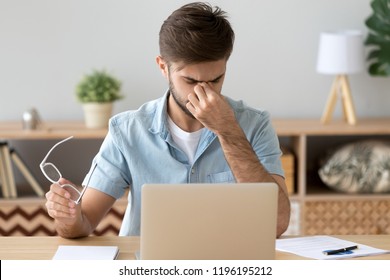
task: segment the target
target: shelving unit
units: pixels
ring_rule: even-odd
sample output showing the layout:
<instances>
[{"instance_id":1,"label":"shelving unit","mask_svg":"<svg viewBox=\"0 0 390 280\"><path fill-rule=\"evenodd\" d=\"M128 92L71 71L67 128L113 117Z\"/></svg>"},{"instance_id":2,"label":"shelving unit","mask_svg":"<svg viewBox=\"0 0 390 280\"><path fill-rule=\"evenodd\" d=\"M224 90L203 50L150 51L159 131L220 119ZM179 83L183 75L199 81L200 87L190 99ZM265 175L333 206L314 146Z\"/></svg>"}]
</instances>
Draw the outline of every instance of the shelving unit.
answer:
<instances>
[{"instance_id":1,"label":"shelving unit","mask_svg":"<svg viewBox=\"0 0 390 280\"><path fill-rule=\"evenodd\" d=\"M0 236L21 235L29 236L44 235L56 235L53 220L47 214L45 205L46 199L42 197L27 197L22 195L21 197L9 199L0 198ZM77 139L90 140L102 140L107 133L107 129L87 129L82 121L56 121L54 122L46 122L34 130L23 130L22 126L22 122L0 122L0 141L6 142L14 140L21 141L33 141L56 140L63 139L72 135ZM120 227L127 204L127 198L125 197L118 200L113 207L99 225L92 235L117 235Z\"/></svg>"},{"instance_id":2,"label":"shelving unit","mask_svg":"<svg viewBox=\"0 0 390 280\"><path fill-rule=\"evenodd\" d=\"M296 220L299 221L297 234L390 234L390 194L347 194L334 191L324 185L317 174L319 157L327 150L354 141L365 139L379 139L390 140L390 117L380 119L361 119L354 127L339 120L323 126L320 120L298 119L275 119L273 123L282 145L294 152L296 166L295 191L291 198L294 208L299 212Z\"/></svg>"},{"instance_id":3,"label":"shelving unit","mask_svg":"<svg viewBox=\"0 0 390 280\"><path fill-rule=\"evenodd\" d=\"M328 149L353 141L372 138L390 140L390 118L380 119L360 119L356 125L352 126L338 120L324 126L319 120L301 119L274 119L273 123L282 145L293 153L295 160L294 181L295 189L291 197L293 212L292 224L294 228L293 233L309 235L314 234L390 234L390 194L363 194L353 195L336 192L328 188L322 183L317 174L318 160L322 153ZM0 226L7 223L9 233L11 222L22 226L36 234L37 230L42 234L47 234L53 231L51 220L45 213L44 198L19 198L10 200L0 199ZM23 131L20 123L0 123L0 139L35 141L50 139L61 139L71 135L81 139L102 139L106 134L107 130L89 130L80 122L58 122L48 123L40 129L35 131ZM126 200L120 200L110 215L99 229L98 234L106 234L108 230L115 234L126 206ZM20 235L24 230L13 229L13 234ZM48 232L39 228L42 223L47 225ZM33 217L37 213L37 220L41 222L36 223ZM29 221L29 229L25 224ZM109 229L110 224L115 225Z\"/></svg>"}]
</instances>

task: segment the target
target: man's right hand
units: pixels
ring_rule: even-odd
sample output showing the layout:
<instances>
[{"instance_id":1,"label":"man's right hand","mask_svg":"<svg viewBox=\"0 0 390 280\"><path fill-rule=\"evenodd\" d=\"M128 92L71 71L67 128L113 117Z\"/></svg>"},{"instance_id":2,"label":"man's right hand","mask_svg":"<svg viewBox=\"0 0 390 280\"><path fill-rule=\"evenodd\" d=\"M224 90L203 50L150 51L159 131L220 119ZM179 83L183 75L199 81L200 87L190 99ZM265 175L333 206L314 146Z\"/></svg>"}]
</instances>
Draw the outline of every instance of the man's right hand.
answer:
<instances>
[{"instance_id":1,"label":"man's right hand","mask_svg":"<svg viewBox=\"0 0 390 280\"><path fill-rule=\"evenodd\" d=\"M56 231L61 236L65 238L75 238L88 236L94 231L99 223L115 202L115 198L93 188L88 188L85 192L82 201L78 204L71 199L71 194L68 192L66 187L60 187L68 184L76 186L69 181L61 177L59 183L55 183L50 186L50 190L45 195L47 200L45 205L47 209L48 215L54 219Z\"/></svg>"},{"instance_id":2,"label":"man's right hand","mask_svg":"<svg viewBox=\"0 0 390 280\"><path fill-rule=\"evenodd\" d=\"M60 186L64 184L73 184L65 179L61 178L59 184L55 183L50 186L50 190L47 192L45 196L47 200L45 205L47 209L48 215L54 219L58 222L67 225L74 225L81 216L81 207L74 202L70 198L70 193Z\"/></svg>"}]
</instances>

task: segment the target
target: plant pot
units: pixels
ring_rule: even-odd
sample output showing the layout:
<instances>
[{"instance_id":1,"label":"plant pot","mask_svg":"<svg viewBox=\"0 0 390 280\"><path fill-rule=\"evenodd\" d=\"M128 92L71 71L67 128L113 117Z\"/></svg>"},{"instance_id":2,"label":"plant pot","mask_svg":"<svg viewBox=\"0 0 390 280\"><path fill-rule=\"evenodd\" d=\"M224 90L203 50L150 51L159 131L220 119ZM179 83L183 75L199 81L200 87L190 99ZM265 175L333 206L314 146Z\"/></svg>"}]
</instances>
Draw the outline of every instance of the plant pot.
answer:
<instances>
[{"instance_id":1,"label":"plant pot","mask_svg":"<svg viewBox=\"0 0 390 280\"><path fill-rule=\"evenodd\" d=\"M100 128L107 128L108 126L108 122L112 114L113 104L112 102L109 102L105 103L84 103L83 106L85 120L85 124L87 128L97 129Z\"/></svg>"}]
</instances>

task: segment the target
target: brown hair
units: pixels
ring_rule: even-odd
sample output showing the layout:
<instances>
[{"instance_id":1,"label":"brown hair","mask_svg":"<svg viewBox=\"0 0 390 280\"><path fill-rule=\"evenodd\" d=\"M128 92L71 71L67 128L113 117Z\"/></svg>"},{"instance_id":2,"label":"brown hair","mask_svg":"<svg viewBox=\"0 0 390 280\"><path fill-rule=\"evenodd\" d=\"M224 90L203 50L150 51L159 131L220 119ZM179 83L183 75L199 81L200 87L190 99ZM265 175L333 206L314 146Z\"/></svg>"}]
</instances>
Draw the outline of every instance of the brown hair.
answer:
<instances>
[{"instance_id":1,"label":"brown hair","mask_svg":"<svg viewBox=\"0 0 390 280\"><path fill-rule=\"evenodd\" d=\"M199 2L195 2L183 6L171 14L164 22L160 29L159 38L160 53L163 59L167 62L182 62L188 64L224 59L228 59L233 49L234 37L234 32L226 16L226 13L218 7L213 7L206 3Z\"/></svg>"}]
</instances>

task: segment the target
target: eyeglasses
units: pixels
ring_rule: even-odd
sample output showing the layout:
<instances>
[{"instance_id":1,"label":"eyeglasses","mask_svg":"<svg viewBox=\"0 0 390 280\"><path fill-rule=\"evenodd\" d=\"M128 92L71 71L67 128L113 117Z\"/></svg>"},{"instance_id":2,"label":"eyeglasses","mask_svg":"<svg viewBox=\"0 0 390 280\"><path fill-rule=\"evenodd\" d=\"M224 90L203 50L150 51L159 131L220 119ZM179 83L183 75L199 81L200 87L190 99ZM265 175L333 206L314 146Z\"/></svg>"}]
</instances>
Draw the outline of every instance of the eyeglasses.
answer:
<instances>
[{"instance_id":1,"label":"eyeglasses","mask_svg":"<svg viewBox=\"0 0 390 280\"><path fill-rule=\"evenodd\" d=\"M77 204L79 204L89 184L90 179L97 165L96 163L95 163L88 179L87 184L83 187L78 187L74 185L68 184L62 184L64 185L59 184L59 180L63 177L56 166L52 163L46 161L49 156L54 149L59 145L73 138L73 136L71 136L55 144L49 151L43 160L40 164L40 168L45 177L52 183L60 185L63 188L70 193L70 199Z\"/></svg>"}]
</instances>

